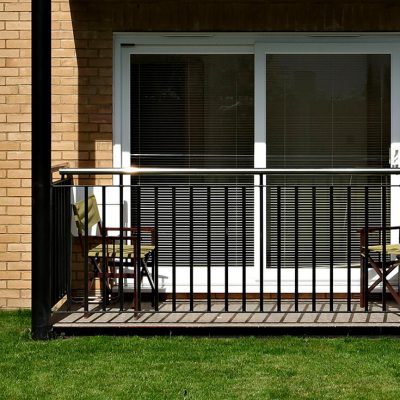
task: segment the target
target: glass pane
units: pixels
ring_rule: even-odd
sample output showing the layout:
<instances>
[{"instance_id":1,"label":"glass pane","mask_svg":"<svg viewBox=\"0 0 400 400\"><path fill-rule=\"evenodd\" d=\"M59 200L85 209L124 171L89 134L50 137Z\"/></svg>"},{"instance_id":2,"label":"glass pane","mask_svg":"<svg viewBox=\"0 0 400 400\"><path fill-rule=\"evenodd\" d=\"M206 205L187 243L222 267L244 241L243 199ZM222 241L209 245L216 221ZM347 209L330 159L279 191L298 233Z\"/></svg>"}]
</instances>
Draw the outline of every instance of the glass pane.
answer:
<instances>
[{"instance_id":1,"label":"glass pane","mask_svg":"<svg viewBox=\"0 0 400 400\"><path fill-rule=\"evenodd\" d=\"M390 128L390 55L309 54L305 55L267 55L267 166L272 167L314 167L318 168L325 167L387 167L389 162Z\"/></svg>"},{"instance_id":2,"label":"glass pane","mask_svg":"<svg viewBox=\"0 0 400 400\"><path fill-rule=\"evenodd\" d=\"M133 55L131 59L131 75L132 135L131 140L132 164L144 166L195 167L253 167L254 113L254 55Z\"/></svg>"},{"instance_id":3,"label":"glass pane","mask_svg":"<svg viewBox=\"0 0 400 400\"><path fill-rule=\"evenodd\" d=\"M267 55L266 85L267 101L266 113L267 129L267 166L273 168L370 168L389 167L390 129L390 55L346 54L290 54L286 55ZM268 266L277 266L277 239L279 234L282 240L281 260L284 267L293 267L293 251L295 244L294 212L295 208L294 185L300 185L298 210L300 221L298 230L299 240L299 266L311 267L313 254L318 267L328 267L330 263L329 252L331 241L334 248L334 266L339 267L347 266L347 222L348 210L346 185L352 185L352 214L352 263L359 264L359 239L356 229L364 226L364 185L380 184L382 178L346 175L336 176L298 176L272 177L267 180L271 187L267 189L267 238ZM379 186L369 192L369 224L379 226L381 215L381 195ZM315 252L312 247L312 196L311 185L316 185L316 243ZM277 230L277 185L282 185L282 229ZM330 188L334 184L333 242L330 235ZM388 219L390 210L388 197L387 203Z\"/></svg>"}]
</instances>

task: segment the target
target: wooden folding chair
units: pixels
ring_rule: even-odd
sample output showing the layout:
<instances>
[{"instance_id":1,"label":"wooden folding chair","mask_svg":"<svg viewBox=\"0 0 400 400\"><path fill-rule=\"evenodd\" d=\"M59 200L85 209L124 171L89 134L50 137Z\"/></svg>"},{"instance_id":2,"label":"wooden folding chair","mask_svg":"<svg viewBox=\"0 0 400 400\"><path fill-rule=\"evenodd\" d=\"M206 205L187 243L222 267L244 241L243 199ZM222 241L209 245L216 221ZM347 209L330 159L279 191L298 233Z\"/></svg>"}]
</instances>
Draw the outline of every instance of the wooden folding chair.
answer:
<instances>
[{"instance_id":1,"label":"wooden folding chair","mask_svg":"<svg viewBox=\"0 0 400 400\"><path fill-rule=\"evenodd\" d=\"M365 228L358 230L360 237L360 306L365 308L365 303L366 293L371 293L379 284L383 284L383 274L387 277L397 268L400 267L400 244L386 244L386 256L392 256L392 259L388 261L383 259L384 246L381 242L379 245L368 245L368 252L366 252L366 232ZM385 278L385 287L399 306L400 306L400 299L399 290L395 290L389 280ZM380 243L382 240L382 233L384 229L381 227L370 227L368 230L368 237L371 234L378 233ZM369 268L372 268L376 273L378 275L376 280L371 285L367 285L368 273ZM399 226L393 227L386 227L384 231L400 230ZM368 253L367 259L366 263L366 256Z\"/></svg>"},{"instance_id":2,"label":"wooden folding chair","mask_svg":"<svg viewBox=\"0 0 400 400\"><path fill-rule=\"evenodd\" d=\"M120 236L110 235L110 232L120 233L121 228L110 228L102 226L96 198L93 194L88 197L87 226L89 232L85 232L85 201L81 200L73 204L73 212L78 232L79 240L83 256L85 256L85 242L87 239L88 245L88 256L91 266L88 283L90 291L96 278L100 278L101 283L104 273L105 277L107 298L112 295L116 280L130 278L136 281L136 264L137 260L136 256L139 252L139 245L137 239L137 227L129 228L123 226L123 252L121 256L120 251ZM140 227L141 234L146 232L150 234L151 240L150 244L140 244L140 285L144 277L147 278L151 288L154 297L156 294L154 281L148 267L149 260L154 263L155 237L155 230L151 227ZM133 307L136 311L138 302L138 292L134 289ZM89 233L96 224L99 235L90 235ZM103 257L103 234L105 238L106 248L106 253ZM102 267L104 257L105 258L106 272ZM124 273L120 274L120 267L122 262L123 272Z\"/></svg>"}]
</instances>

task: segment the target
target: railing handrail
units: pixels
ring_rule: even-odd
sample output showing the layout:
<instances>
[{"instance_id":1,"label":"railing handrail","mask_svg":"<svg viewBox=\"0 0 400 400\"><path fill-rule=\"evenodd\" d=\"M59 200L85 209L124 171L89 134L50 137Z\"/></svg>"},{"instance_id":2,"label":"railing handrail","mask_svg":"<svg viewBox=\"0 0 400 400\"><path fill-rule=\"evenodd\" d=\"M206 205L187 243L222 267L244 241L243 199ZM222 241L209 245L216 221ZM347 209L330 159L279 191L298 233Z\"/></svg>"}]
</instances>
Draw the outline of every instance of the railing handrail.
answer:
<instances>
[{"instance_id":1,"label":"railing handrail","mask_svg":"<svg viewBox=\"0 0 400 400\"><path fill-rule=\"evenodd\" d=\"M395 175L400 174L400 168L251 168L160 168L144 168L133 167L129 168L59 168L60 175L135 175L139 176L146 175L342 175Z\"/></svg>"}]
</instances>

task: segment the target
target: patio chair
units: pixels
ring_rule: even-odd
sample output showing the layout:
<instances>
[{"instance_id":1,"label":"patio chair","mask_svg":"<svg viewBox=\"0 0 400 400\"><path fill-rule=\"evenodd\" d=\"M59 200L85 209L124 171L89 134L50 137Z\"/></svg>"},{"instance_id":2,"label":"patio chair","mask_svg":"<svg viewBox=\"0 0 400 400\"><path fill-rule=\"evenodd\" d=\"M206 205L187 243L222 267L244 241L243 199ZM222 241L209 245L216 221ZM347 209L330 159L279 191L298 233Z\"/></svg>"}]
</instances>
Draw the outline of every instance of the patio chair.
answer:
<instances>
[{"instance_id":1,"label":"patio chair","mask_svg":"<svg viewBox=\"0 0 400 400\"><path fill-rule=\"evenodd\" d=\"M368 245L368 258L367 263L365 263L366 253L366 233L365 228L358 230L360 237L360 306L365 308L365 296L366 292L371 293L379 284L383 283L383 274L385 270L385 276L388 277L395 269L400 267L400 244L386 244L386 255L391 256L391 260L382 260L384 248L382 241L382 237L383 227L370 227L368 230L368 235L374 234L378 233L379 243L378 245ZM399 288L395 289L388 279L386 279L385 284L386 288L396 302L400 307L400 301ZM377 273L377 279L370 285L366 285L366 281L368 278L368 271L370 267ZM386 227L385 231L400 230L400 226L395 226L393 227Z\"/></svg>"},{"instance_id":2,"label":"patio chair","mask_svg":"<svg viewBox=\"0 0 400 400\"><path fill-rule=\"evenodd\" d=\"M124 227L122 229L124 233L123 240L123 255L120 254L120 237L117 233L122 232L120 228L102 227L101 220L96 199L94 195L88 196L88 217L87 226L89 234L85 233L85 201L81 200L73 204L73 212L78 234L81 249L84 257L85 255L85 240L87 235L88 247L88 256L91 267L88 280L89 290L91 289L96 278L100 278L101 283L104 273L105 275L107 302L112 295L117 279L121 279L130 278L136 281L136 264L137 260L136 256L139 252L139 244L137 238L137 227L130 228ZM140 227L141 235L145 233L150 234L150 244L140 244L140 286L144 276L146 277L150 285L153 297L156 295L154 281L149 269L149 264L152 263L154 268L155 230L153 227ZM103 272L103 253L102 234L105 238L106 246L105 263L107 270ZM138 293L134 288L133 307L136 310L138 302ZM100 235L90 235L91 230L95 225ZM121 262L123 267L123 275L119 273ZM110 235L111 231L118 235Z\"/></svg>"}]
</instances>

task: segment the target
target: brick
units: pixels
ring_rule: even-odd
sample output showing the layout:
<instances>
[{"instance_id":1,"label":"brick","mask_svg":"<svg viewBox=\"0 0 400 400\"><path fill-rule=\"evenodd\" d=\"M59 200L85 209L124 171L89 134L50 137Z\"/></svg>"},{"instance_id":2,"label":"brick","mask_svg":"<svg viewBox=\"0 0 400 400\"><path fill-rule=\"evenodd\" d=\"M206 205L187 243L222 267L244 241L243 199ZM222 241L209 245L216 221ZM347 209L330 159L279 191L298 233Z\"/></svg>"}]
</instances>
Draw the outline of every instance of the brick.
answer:
<instances>
[{"instance_id":1,"label":"brick","mask_svg":"<svg viewBox=\"0 0 400 400\"><path fill-rule=\"evenodd\" d=\"M15 132L11 132L13 133L8 133L7 136L8 140L12 140L27 141L31 139L31 134L27 133ZM0 167L1 169L1 165L0 163Z\"/></svg>"},{"instance_id":2,"label":"brick","mask_svg":"<svg viewBox=\"0 0 400 400\"><path fill-rule=\"evenodd\" d=\"M8 271L0 271L0 280L5 280L5 279L9 280L13 280L20 279L21 277L21 273L17 271L10 271L6 270Z\"/></svg>"},{"instance_id":3,"label":"brick","mask_svg":"<svg viewBox=\"0 0 400 400\"><path fill-rule=\"evenodd\" d=\"M20 295L22 299L30 299L31 297L31 291L30 289L26 290L26 289L24 290L20 290Z\"/></svg>"},{"instance_id":4,"label":"brick","mask_svg":"<svg viewBox=\"0 0 400 400\"><path fill-rule=\"evenodd\" d=\"M0 72L1 76L6 77L15 77L19 75L19 71L18 68L6 67L2 68L0 68ZM14 52L14 50L6 50L0 49L0 57L18 57L18 55L5 55L1 53L10 52Z\"/></svg>"},{"instance_id":5,"label":"brick","mask_svg":"<svg viewBox=\"0 0 400 400\"><path fill-rule=\"evenodd\" d=\"M18 216L27 215L31 215L31 208L29 207L18 206L14 207L12 206L8 206L7 209L7 214L10 215L20 215ZM31 179L27 179L27 180L29 183L27 186L30 186L30 180Z\"/></svg>"},{"instance_id":6,"label":"brick","mask_svg":"<svg viewBox=\"0 0 400 400\"><path fill-rule=\"evenodd\" d=\"M0 289L0 298L13 299L11 298L18 299L19 297L19 290L2 289L1 291Z\"/></svg>"},{"instance_id":7,"label":"brick","mask_svg":"<svg viewBox=\"0 0 400 400\"><path fill-rule=\"evenodd\" d=\"M27 233L31 233L31 226L29 225L9 225L7 228L7 232L12 234L13 233L23 234Z\"/></svg>"},{"instance_id":8,"label":"brick","mask_svg":"<svg viewBox=\"0 0 400 400\"><path fill-rule=\"evenodd\" d=\"M27 84L31 84L31 78L30 76L26 77L19 76L17 77L7 77L6 80L6 84L9 85L16 85Z\"/></svg>"},{"instance_id":9,"label":"brick","mask_svg":"<svg viewBox=\"0 0 400 400\"><path fill-rule=\"evenodd\" d=\"M11 299L11 298L7 300L7 307L10 308L30 308L31 306L31 300L29 299Z\"/></svg>"},{"instance_id":10,"label":"brick","mask_svg":"<svg viewBox=\"0 0 400 400\"><path fill-rule=\"evenodd\" d=\"M12 122L16 123L29 122L31 121L31 115L29 114L24 114L18 113L20 114L8 114L7 117L7 122L13 123ZM0 86L0 90L1 92L1 88Z\"/></svg>"},{"instance_id":11,"label":"brick","mask_svg":"<svg viewBox=\"0 0 400 400\"><path fill-rule=\"evenodd\" d=\"M18 196L22 197L31 196L31 189L27 188L7 188L7 195L10 196ZM0 222L1 220L1 215L0 217ZM15 217L14 218L15 220Z\"/></svg>"},{"instance_id":12,"label":"brick","mask_svg":"<svg viewBox=\"0 0 400 400\"><path fill-rule=\"evenodd\" d=\"M20 125L16 123L13 124L9 123L3 123L1 124L0 125L0 132L18 132L20 127Z\"/></svg>"},{"instance_id":13,"label":"brick","mask_svg":"<svg viewBox=\"0 0 400 400\"><path fill-rule=\"evenodd\" d=\"M18 13L12 12L3 12L1 15L1 19L4 21L14 21L19 20L19 16Z\"/></svg>"},{"instance_id":14,"label":"brick","mask_svg":"<svg viewBox=\"0 0 400 400\"><path fill-rule=\"evenodd\" d=\"M18 260L18 265L21 258L21 254L13 252L1 252L0 255L0 261L5 261L10 262L14 261L17 262ZM17 270L20 268L16 268Z\"/></svg>"},{"instance_id":15,"label":"brick","mask_svg":"<svg viewBox=\"0 0 400 400\"><path fill-rule=\"evenodd\" d=\"M16 3L6 3L5 6L5 11L24 11L28 12L31 11L31 6L30 2L18 2Z\"/></svg>"},{"instance_id":16,"label":"brick","mask_svg":"<svg viewBox=\"0 0 400 400\"><path fill-rule=\"evenodd\" d=\"M6 42L6 48L11 49L30 48L31 48L31 42L28 40L21 40L7 39Z\"/></svg>"},{"instance_id":17,"label":"brick","mask_svg":"<svg viewBox=\"0 0 400 400\"><path fill-rule=\"evenodd\" d=\"M6 58L9 57L15 58L20 56L19 49L6 49L2 48L4 49L0 49L0 57ZM13 76L11 75L3 75L4 73L4 71L2 71L2 76Z\"/></svg>"},{"instance_id":18,"label":"brick","mask_svg":"<svg viewBox=\"0 0 400 400\"><path fill-rule=\"evenodd\" d=\"M0 94L18 94L18 89L20 89L16 86L0 86Z\"/></svg>"},{"instance_id":19,"label":"brick","mask_svg":"<svg viewBox=\"0 0 400 400\"><path fill-rule=\"evenodd\" d=\"M21 254L21 260L24 261L28 261L30 262L31 260L31 254L30 252L26 252ZM29 263L28 264L28 268L26 269L30 269L31 264Z\"/></svg>"},{"instance_id":20,"label":"brick","mask_svg":"<svg viewBox=\"0 0 400 400\"><path fill-rule=\"evenodd\" d=\"M0 30L0 39L18 39L19 37L19 32L17 31L2 30L1 32Z\"/></svg>"},{"instance_id":21,"label":"brick","mask_svg":"<svg viewBox=\"0 0 400 400\"><path fill-rule=\"evenodd\" d=\"M30 159L31 157L32 156L28 153L30 152L16 151L11 151L7 153L7 159L9 160L13 160Z\"/></svg>"},{"instance_id":22,"label":"brick","mask_svg":"<svg viewBox=\"0 0 400 400\"><path fill-rule=\"evenodd\" d=\"M17 142L6 141L4 142L0 142L0 150L19 150L20 146L21 145Z\"/></svg>"},{"instance_id":23,"label":"brick","mask_svg":"<svg viewBox=\"0 0 400 400\"><path fill-rule=\"evenodd\" d=\"M9 225L15 225L20 223L20 219L13 216L0 215L0 224ZM0 237L0 242L3 238L3 241L8 239ZM7 189L10 190L16 190L14 189Z\"/></svg>"},{"instance_id":24,"label":"brick","mask_svg":"<svg viewBox=\"0 0 400 400\"><path fill-rule=\"evenodd\" d=\"M17 187L21 187L21 181L18 179L2 179L2 185L9 188L13 187L13 188Z\"/></svg>"},{"instance_id":25,"label":"brick","mask_svg":"<svg viewBox=\"0 0 400 400\"><path fill-rule=\"evenodd\" d=\"M0 197L0 204L1 206L14 205L19 205L20 203L20 198L18 197Z\"/></svg>"},{"instance_id":26,"label":"brick","mask_svg":"<svg viewBox=\"0 0 400 400\"><path fill-rule=\"evenodd\" d=\"M19 262L8 262L7 265L8 270L17 271L30 271L31 269L31 263L29 262L17 261ZM18 253L10 253L15 255Z\"/></svg>"},{"instance_id":27,"label":"brick","mask_svg":"<svg viewBox=\"0 0 400 400\"><path fill-rule=\"evenodd\" d=\"M28 278L28 280L31 279L31 272L29 271L27 272L21 272L21 279L27 280Z\"/></svg>"},{"instance_id":28,"label":"brick","mask_svg":"<svg viewBox=\"0 0 400 400\"><path fill-rule=\"evenodd\" d=\"M22 280L12 281L12 280L8 282L7 287L9 289L30 289L31 287L31 282L27 280Z\"/></svg>"},{"instance_id":29,"label":"brick","mask_svg":"<svg viewBox=\"0 0 400 400\"><path fill-rule=\"evenodd\" d=\"M8 170L7 173L7 177L10 178L30 178L31 176L31 171L28 169L19 169L17 170Z\"/></svg>"},{"instance_id":30,"label":"brick","mask_svg":"<svg viewBox=\"0 0 400 400\"><path fill-rule=\"evenodd\" d=\"M24 58L20 57L16 59L12 58L8 58L5 60L7 68L8 67L30 67L31 65L31 59L29 58Z\"/></svg>"},{"instance_id":31,"label":"brick","mask_svg":"<svg viewBox=\"0 0 400 400\"><path fill-rule=\"evenodd\" d=\"M8 103L19 104L23 103L26 104L30 104L31 102L31 96L27 95L10 95L8 96L7 97L7 101Z\"/></svg>"}]
</instances>

